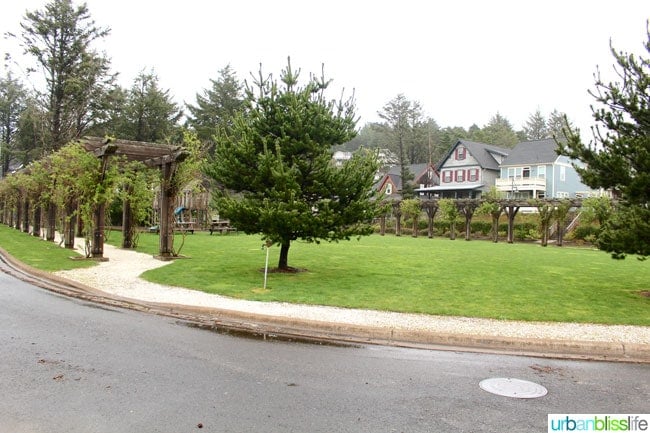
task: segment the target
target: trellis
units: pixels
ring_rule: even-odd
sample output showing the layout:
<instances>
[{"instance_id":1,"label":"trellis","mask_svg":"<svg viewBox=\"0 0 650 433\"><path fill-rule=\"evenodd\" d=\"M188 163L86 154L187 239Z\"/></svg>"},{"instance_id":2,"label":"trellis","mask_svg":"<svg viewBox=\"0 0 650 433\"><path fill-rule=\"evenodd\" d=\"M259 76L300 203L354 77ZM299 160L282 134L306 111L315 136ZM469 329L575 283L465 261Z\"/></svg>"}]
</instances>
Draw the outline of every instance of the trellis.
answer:
<instances>
[{"instance_id":1,"label":"trellis","mask_svg":"<svg viewBox=\"0 0 650 433\"><path fill-rule=\"evenodd\" d=\"M165 259L173 256L173 233L174 229L173 212L177 192L174 181L177 168L189 155L181 146L93 137L84 137L78 141L84 149L100 159L100 186L103 182L112 156L123 156L126 161L139 161L148 167L160 169L161 175L159 216L160 230L159 257ZM27 232L30 224L29 218L30 200L24 187L20 186L17 191L13 191L10 197L4 197L1 216L4 222L10 221L10 224ZM100 202L94 210L93 217L93 229L90 254L95 259L103 259L106 202ZM133 217L129 203L123 202L123 230L124 236L123 247L132 247L132 235ZM56 208L51 202L46 209L46 239L53 242L56 223ZM74 224L72 220L62 231L66 247L72 248L75 232ZM34 209L34 235L38 237L41 230L40 210ZM70 216L75 209L64 209ZM29 167L24 172L29 175Z\"/></svg>"},{"instance_id":2,"label":"trellis","mask_svg":"<svg viewBox=\"0 0 650 433\"><path fill-rule=\"evenodd\" d=\"M514 243L514 224L515 218L522 207L537 207L537 203L532 203L527 200L518 200L505 199L493 201L499 205L500 212L507 216L507 243ZM391 216L395 218L395 236L401 236L402 212L400 206L401 200L393 200L383 202L385 212L379 216L379 227L381 236L386 234L386 219ZM454 201L459 212L465 219L465 239L470 241L471 235L471 222L475 212L482 203L489 200L483 199L456 199ZM425 200L421 200L421 210L425 212L428 218L428 237L433 238L433 222L439 207L437 199L429 199ZM556 207L568 202L571 208L580 208L582 205L582 199L538 199L540 204ZM561 230L557 232L561 235Z\"/></svg>"},{"instance_id":3,"label":"trellis","mask_svg":"<svg viewBox=\"0 0 650 433\"><path fill-rule=\"evenodd\" d=\"M180 146L115 139L105 139L94 137L86 137L80 140L83 147L102 160L101 168L103 176L111 155L120 155L125 157L127 161L138 161L151 168L158 168L161 172L159 219L160 232L159 254L162 259L173 256L173 233L174 227L173 214L176 196L177 192L173 186L174 177L178 165L188 157L189 153ZM92 254L93 258L103 258L103 252L105 221L105 203L101 203L95 211ZM126 202L123 206L123 225L122 230L124 234L123 246L130 245L133 241L129 238L132 231L133 217L130 211L130 206Z\"/></svg>"}]
</instances>

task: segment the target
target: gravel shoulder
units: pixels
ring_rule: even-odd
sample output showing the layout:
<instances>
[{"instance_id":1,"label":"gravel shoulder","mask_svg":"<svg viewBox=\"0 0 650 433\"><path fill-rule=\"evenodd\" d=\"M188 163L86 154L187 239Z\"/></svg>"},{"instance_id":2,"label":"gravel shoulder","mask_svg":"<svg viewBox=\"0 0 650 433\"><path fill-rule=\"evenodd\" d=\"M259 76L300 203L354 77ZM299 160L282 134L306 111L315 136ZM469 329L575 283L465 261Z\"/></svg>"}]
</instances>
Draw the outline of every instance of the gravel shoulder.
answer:
<instances>
[{"instance_id":1,"label":"gravel shoulder","mask_svg":"<svg viewBox=\"0 0 650 433\"><path fill-rule=\"evenodd\" d=\"M235 311L246 313L355 326L377 327L413 331L422 331L446 334L534 339L550 339L559 341L650 344L650 327L637 326L507 321L485 319L409 314L282 303L239 300L189 289L147 282L139 277L144 271L167 265L171 262L160 261L149 255L104 244L104 256L110 259L95 267L57 272L58 276L84 284L111 295L142 301Z\"/></svg>"}]
</instances>

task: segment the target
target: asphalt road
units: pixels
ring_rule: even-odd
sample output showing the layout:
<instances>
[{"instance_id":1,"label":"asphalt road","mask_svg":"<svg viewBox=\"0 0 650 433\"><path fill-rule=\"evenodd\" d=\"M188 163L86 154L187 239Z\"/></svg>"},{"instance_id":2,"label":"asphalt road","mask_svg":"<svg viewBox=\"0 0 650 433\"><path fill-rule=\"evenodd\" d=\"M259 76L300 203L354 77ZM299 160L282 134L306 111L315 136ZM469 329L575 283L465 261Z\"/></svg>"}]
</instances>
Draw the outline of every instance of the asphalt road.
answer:
<instances>
[{"instance_id":1,"label":"asphalt road","mask_svg":"<svg viewBox=\"0 0 650 433\"><path fill-rule=\"evenodd\" d=\"M126 310L109 308L55 295L0 273L0 432L357 432L546 432L548 413L650 413L650 365L568 361L495 355L374 347L341 347L249 339L197 329L173 319ZM479 381L493 377L509 377L532 381L548 388L548 395L533 400L496 396L479 388Z\"/></svg>"}]
</instances>

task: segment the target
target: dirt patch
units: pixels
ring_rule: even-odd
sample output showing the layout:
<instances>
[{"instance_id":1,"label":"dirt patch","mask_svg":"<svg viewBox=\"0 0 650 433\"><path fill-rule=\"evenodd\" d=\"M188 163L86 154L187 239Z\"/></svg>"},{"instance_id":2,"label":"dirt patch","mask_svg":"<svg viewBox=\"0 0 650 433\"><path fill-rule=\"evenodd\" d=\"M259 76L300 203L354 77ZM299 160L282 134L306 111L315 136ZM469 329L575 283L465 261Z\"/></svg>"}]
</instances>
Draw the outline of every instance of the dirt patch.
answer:
<instances>
[{"instance_id":1,"label":"dirt patch","mask_svg":"<svg viewBox=\"0 0 650 433\"><path fill-rule=\"evenodd\" d=\"M639 291L638 293L641 297L650 298L650 290L642 290L644 291Z\"/></svg>"},{"instance_id":2,"label":"dirt patch","mask_svg":"<svg viewBox=\"0 0 650 433\"><path fill-rule=\"evenodd\" d=\"M295 274L305 272L307 272L307 269L301 268L295 268L291 267L285 268L279 268L275 267L277 268L270 268L268 269L268 273L278 273L291 274ZM263 268L259 270L264 273L264 268Z\"/></svg>"}]
</instances>

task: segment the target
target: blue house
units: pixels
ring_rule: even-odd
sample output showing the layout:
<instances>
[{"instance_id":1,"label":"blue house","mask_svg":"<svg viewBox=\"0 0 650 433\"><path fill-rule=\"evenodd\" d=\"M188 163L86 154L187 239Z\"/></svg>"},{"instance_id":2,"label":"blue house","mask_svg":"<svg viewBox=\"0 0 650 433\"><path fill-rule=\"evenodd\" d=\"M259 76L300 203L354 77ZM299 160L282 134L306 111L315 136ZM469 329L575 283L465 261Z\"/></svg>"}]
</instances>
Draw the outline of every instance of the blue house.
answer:
<instances>
[{"instance_id":1,"label":"blue house","mask_svg":"<svg viewBox=\"0 0 650 433\"><path fill-rule=\"evenodd\" d=\"M500 175L495 184L498 190L505 193L507 198L520 199L545 198L579 198L594 195L596 192L582 182L580 176L574 168L574 164L580 165L579 161L573 160L566 156L557 154L557 142L553 139L543 139L517 143L500 165Z\"/></svg>"}]
</instances>

